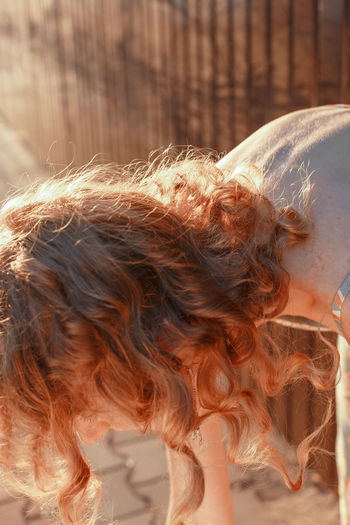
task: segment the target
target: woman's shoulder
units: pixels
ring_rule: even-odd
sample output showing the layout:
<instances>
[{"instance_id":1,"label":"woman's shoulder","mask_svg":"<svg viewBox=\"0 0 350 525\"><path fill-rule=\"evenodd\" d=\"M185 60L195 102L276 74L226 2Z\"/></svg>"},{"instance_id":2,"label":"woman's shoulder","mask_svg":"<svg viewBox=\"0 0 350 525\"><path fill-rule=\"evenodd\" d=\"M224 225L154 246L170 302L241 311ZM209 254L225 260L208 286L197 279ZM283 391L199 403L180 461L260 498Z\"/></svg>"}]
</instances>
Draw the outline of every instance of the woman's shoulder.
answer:
<instances>
[{"instance_id":1,"label":"woman's shoulder","mask_svg":"<svg viewBox=\"0 0 350 525\"><path fill-rule=\"evenodd\" d=\"M350 158L350 107L323 106L315 108L296 111L283 116L265 125L250 136L221 160L219 166L225 173L227 178L233 177L243 183L254 185L258 178L259 191L271 200L275 208L291 204L298 210L299 196L307 173L310 177L312 187L310 203L315 226L314 232L306 244L286 251L284 259L285 267L298 281L303 289L308 289L313 295L317 303L328 312L329 325L333 327L330 310L333 297L340 284L350 269L350 238L348 234L350 221L350 176L348 167ZM320 318L313 317L318 323Z\"/></svg>"},{"instance_id":2,"label":"woman's shoulder","mask_svg":"<svg viewBox=\"0 0 350 525\"><path fill-rule=\"evenodd\" d=\"M217 165L228 173L233 173L239 165L246 164L254 165L264 173L265 185L274 184L277 178L293 176L301 167L307 170L316 170L322 172L318 175L324 178L331 173L326 167L331 167L332 177L344 177L344 172L348 165L347 161L349 154L350 126L350 106L340 105L328 105L295 111L274 119L253 133L221 159Z\"/></svg>"},{"instance_id":3,"label":"woman's shoulder","mask_svg":"<svg viewBox=\"0 0 350 525\"><path fill-rule=\"evenodd\" d=\"M328 105L291 112L276 119L256 131L221 159L217 165L225 172L226 179L235 178L244 184L245 182L254 184L259 179L259 189L275 204L291 203L299 193L305 180L305 174L309 175L312 183L321 193L342 200L350 193L349 157L350 131L350 106L340 105Z\"/></svg>"}]
</instances>

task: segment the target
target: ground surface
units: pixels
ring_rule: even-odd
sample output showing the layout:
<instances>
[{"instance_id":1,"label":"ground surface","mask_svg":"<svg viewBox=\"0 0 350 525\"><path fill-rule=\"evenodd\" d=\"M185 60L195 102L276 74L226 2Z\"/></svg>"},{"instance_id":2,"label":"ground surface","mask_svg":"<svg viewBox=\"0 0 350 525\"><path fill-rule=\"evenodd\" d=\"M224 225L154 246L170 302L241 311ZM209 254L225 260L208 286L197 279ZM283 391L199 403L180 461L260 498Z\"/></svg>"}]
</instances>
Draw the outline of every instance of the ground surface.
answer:
<instances>
[{"instance_id":1,"label":"ground surface","mask_svg":"<svg viewBox=\"0 0 350 525\"><path fill-rule=\"evenodd\" d=\"M163 525L168 497L168 481L164 450L162 445L154 436L141 437L134 433L110 433L107 438L95 445L86 449L91 463L102 477L104 489L104 495L99 525ZM292 493L286 488L279 475L270 470L259 472L245 472L237 467L230 467L231 484L237 525L339 525L339 520L337 500L334 494L323 486L314 472L309 471L303 488L300 492ZM15 133L0 120L0 192L2 197L10 187L19 187L43 172L37 165L35 159L20 141ZM50 525L52 521L43 515L29 502L10 498L4 492L0 492L0 525ZM279 444L291 464L295 464L294 452L280 439Z\"/></svg>"},{"instance_id":2,"label":"ground surface","mask_svg":"<svg viewBox=\"0 0 350 525\"><path fill-rule=\"evenodd\" d=\"M86 448L91 463L103 479L104 494L99 525L164 525L169 486L163 445L154 436L142 437L134 433L111 433L97 444ZM320 484L318 476L310 470L307 474L305 484L302 490L296 493L290 492L285 486L279 475L271 470L256 472L245 472L237 467L230 467L231 486L237 525L339 525L337 500L333 493ZM17 501L0 494L0 525L50 525L53 521L43 516L29 502ZM290 458L294 458L294 453L286 444L281 442L286 456Z\"/></svg>"}]
</instances>

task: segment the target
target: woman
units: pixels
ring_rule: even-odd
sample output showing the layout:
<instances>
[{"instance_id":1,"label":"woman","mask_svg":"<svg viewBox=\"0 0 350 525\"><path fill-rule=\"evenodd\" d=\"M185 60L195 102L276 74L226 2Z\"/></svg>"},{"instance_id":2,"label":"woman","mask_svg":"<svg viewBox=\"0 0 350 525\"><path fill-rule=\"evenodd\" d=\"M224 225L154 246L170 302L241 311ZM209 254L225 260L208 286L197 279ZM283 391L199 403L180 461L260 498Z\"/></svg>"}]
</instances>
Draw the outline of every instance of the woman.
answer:
<instances>
[{"instance_id":1,"label":"woman","mask_svg":"<svg viewBox=\"0 0 350 525\"><path fill-rule=\"evenodd\" d=\"M43 182L6 202L0 216L1 371L0 461L8 483L34 498L56 502L63 523L94 523L99 489L80 448L80 439L91 444L109 428L154 430L167 445L171 480L171 498L167 522L230 525L234 522L220 420L226 423L228 440L227 455L230 461L271 465L279 470L292 490L300 487L313 436L305 439L298 448L300 471L297 481L291 482L282 458L269 442L270 420L265 404L266 397L277 395L286 384L306 376L318 389L331 390L339 362L335 348L329 348L329 368L323 369L303 354L284 355L258 326L282 315L303 316L349 338L349 301L344 300L338 320L333 317L332 300L350 267L350 253L346 233L350 212L347 206L350 184L346 176L347 143L350 135L350 109L322 107L291 113L263 127L216 164L209 158L189 153L185 159L116 171L110 167L86 169L78 174ZM256 387L248 389L241 382L241 370L247 370ZM328 409L319 432L331 417Z\"/></svg>"}]
</instances>

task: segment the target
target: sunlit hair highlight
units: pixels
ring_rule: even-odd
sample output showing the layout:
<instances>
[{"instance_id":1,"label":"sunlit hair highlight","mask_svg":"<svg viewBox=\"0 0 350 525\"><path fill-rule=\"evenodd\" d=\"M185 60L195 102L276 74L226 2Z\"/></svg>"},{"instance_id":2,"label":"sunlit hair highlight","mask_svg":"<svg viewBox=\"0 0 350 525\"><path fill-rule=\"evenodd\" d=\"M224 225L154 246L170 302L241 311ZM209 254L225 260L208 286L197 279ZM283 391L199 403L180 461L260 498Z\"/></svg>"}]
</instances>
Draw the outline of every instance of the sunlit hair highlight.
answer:
<instances>
[{"instance_id":1,"label":"sunlit hair highlight","mask_svg":"<svg viewBox=\"0 0 350 525\"><path fill-rule=\"evenodd\" d=\"M277 317L288 301L289 277L281 262L285 248L307 240L313 227L310 209L311 184L307 175L300 198L305 210L302 214L288 206L276 210L260 191L231 178L216 166L214 157L190 149L176 158L170 151L146 163L133 163L127 167L91 166L38 183L8 200L0 214L1 369L0 465L8 483L30 497L58 505L60 519L66 524L95 523L100 495L99 481L91 471L73 426L75 418L91 410L93 395L101 396L138 424L145 433L155 419L162 422L158 433L168 446L188 456L190 495L178 510L173 523L182 523L200 504L205 489L202 469L190 446L190 434L209 415L218 413L226 423L228 435L228 458L233 462L270 464L281 472L289 488L299 488L316 432L299 445L300 474L292 483L280 454L269 443L271 419L266 408L266 397L277 395L284 386L305 376L321 391L333 388L338 359L331 348L328 368L321 369L303 353L284 354L255 324ZM196 365L198 401L204 415L198 415L184 357L189 356ZM241 372L247 369L256 387L248 389L241 381ZM332 415L328 410L319 433Z\"/></svg>"}]
</instances>

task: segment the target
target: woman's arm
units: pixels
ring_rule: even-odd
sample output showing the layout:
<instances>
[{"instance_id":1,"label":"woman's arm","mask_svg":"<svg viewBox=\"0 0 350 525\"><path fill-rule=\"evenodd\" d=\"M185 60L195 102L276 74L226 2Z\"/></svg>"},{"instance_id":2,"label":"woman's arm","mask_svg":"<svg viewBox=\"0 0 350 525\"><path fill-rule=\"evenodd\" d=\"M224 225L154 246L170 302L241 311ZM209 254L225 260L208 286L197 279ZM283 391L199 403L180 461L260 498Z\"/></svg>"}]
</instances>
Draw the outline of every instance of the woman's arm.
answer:
<instances>
[{"instance_id":1,"label":"woman's arm","mask_svg":"<svg viewBox=\"0 0 350 525\"><path fill-rule=\"evenodd\" d=\"M205 479L205 492L202 504L192 517L191 525L234 525L234 516L230 488L221 421L218 417L213 416L204 422L201 427L201 431L203 442L202 451L196 439L192 443L192 448L203 467ZM167 449L167 455L170 479L170 501L166 525L173 525L172 518L175 509L179 500L181 500L186 484L186 471L185 462L182 456L172 450Z\"/></svg>"}]
</instances>

